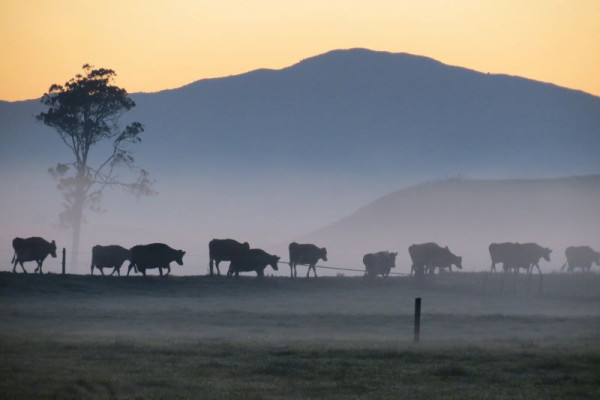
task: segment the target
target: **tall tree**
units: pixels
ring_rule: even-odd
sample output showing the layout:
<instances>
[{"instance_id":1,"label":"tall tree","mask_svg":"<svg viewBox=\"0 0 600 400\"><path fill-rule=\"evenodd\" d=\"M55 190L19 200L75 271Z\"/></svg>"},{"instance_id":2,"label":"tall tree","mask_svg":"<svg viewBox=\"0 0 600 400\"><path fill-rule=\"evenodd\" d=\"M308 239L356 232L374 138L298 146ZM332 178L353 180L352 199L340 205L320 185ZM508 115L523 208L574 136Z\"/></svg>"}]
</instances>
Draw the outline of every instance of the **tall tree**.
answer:
<instances>
[{"instance_id":1,"label":"tall tree","mask_svg":"<svg viewBox=\"0 0 600 400\"><path fill-rule=\"evenodd\" d=\"M53 84L40 100L48 109L36 116L37 120L55 129L63 142L71 151L74 157L71 162L61 163L49 168L49 172L58 182L58 188L64 199L64 209L59 216L60 225L72 228L73 237L72 250L73 254L72 261L76 263L81 233L81 226L86 209L99 211L103 192L107 187L119 187L138 196L154 195L153 183L146 170L134 168L134 159L128 145L141 142L140 134L145 130L140 122L133 122L121 129L119 125L121 115L135 106L125 89L117 87L113 83L116 72L110 69L98 68L85 64L82 74L78 74L63 85ZM128 182L115 175L120 167L136 170L139 174ZM92 149L102 143L108 144L99 147L104 150L107 146L106 154L91 156Z\"/></svg>"}]
</instances>

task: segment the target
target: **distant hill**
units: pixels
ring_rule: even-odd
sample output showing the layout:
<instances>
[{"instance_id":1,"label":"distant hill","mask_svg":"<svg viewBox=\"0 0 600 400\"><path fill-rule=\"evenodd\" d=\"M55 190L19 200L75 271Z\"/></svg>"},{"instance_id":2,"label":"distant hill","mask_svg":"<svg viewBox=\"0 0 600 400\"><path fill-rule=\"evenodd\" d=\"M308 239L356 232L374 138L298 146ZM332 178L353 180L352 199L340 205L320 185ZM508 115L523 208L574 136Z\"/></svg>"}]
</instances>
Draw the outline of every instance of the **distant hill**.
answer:
<instances>
[{"instance_id":1,"label":"distant hill","mask_svg":"<svg viewBox=\"0 0 600 400\"><path fill-rule=\"evenodd\" d=\"M600 98L585 93L512 76L488 74L446 65L429 58L400 53L377 52L363 49L334 51L304 60L290 67L279 70L258 70L231 77L201 80L177 89L133 96L138 105L127 117L142 121L147 127L143 143L137 151L140 162L160 171L223 171L228 173L269 171L274 168L289 172L377 174L382 177L411 176L427 177L458 173L468 174L475 170L489 174L500 172L508 176L519 176L525 171L531 174L560 175L598 172L600 164L597 154L600 143ZM34 121L32 117L42 108L38 100L13 103L0 103L0 165L19 165L37 160L45 166L65 151L53 132Z\"/></svg>"},{"instance_id":2,"label":"distant hill","mask_svg":"<svg viewBox=\"0 0 600 400\"><path fill-rule=\"evenodd\" d=\"M521 242L535 242L553 249L551 264L542 263L546 270L557 269L565 262L564 250L567 246L586 244L600 250L600 175L534 180L475 180L453 179L426 183L402 189L379 198L353 214L306 236L300 240L315 242L328 247L330 258L360 266L363 253L384 250L399 251L399 270L406 272L410 266L407 249L410 244L435 241L442 245L447 245L456 253L463 256L466 268L479 270L489 268L488 245L492 242L516 241Z\"/></svg>"}]
</instances>

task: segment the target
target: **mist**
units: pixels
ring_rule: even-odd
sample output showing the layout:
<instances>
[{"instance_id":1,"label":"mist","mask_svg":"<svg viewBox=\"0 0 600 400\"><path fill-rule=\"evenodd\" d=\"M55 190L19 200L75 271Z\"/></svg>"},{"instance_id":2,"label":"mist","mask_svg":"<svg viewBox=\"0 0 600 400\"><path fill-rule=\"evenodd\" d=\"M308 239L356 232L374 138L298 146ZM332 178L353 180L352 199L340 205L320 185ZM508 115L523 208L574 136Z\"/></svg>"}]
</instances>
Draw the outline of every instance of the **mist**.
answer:
<instances>
[{"instance_id":1,"label":"mist","mask_svg":"<svg viewBox=\"0 0 600 400\"><path fill-rule=\"evenodd\" d=\"M597 201L600 196L600 177L594 176L553 179L501 180L454 178L407 184L379 177L291 175L275 171L261 176L203 175L192 176L155 174L158 195L139 199L119 191L107 191L102 204L103 213L88 212L82 232L81 249L76 266L72 260L70 231L57 227L61 198L53 180L42 171L2 172L0 179L9 196L3 196L0 210L3 226L0 236L3 270L10 270L11 242L14 237L41 236L67 249L67 269L69 273L88 274L92 245L118 244L128 248L138 244L161 242L185 251L184 266L173 265L172 273L176 275L205 275L208 271L208 242L214 238L235 238L288 260L288 244L292 241L315 244L328 249L328 261L318 265L363 270L362 258L365 253L386 250L400 252L393 273L408 274L411 264L407 249L412 244L434 241L463 257L463 271L489 271L490 261L488 247L491 242L535 242L553 250L551 262L541 261L542 272L558 271L565 261L564 250L569 245L586 245L600 249L596 227L600 226L600 212ZM45 271L60 272L60 258L45 261ZM319 269L319 275L361 275L356 272ZM282 263L278 272L266 269L268 275L289 276L289 267ZM305 274L306 267L300 267L299 275Z\"/></svg>"}]
</instances>

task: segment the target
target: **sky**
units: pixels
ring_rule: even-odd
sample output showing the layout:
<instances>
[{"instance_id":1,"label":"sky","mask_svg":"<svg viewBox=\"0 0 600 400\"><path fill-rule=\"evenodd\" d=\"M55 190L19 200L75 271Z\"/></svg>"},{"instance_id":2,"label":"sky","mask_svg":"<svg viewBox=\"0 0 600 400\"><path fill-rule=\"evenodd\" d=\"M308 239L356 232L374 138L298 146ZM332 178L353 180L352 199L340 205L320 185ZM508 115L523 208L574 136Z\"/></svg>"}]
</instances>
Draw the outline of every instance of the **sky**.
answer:
<instances>
[{"instance_id":1,"label":"sky","mask_svg":"<svg viewBox=\"0 0 600 400\"><path fill-rule=\"evenodd\" d=\"M518 75L600 95L600 0L427 0L415 1L381 0L364 1L348 0L253 0L166 0L0 0L0 99L11 101L38 98L54 83L62 83L78 73L84 63L117 70L117 84L132 92L152 92L181 86L199 79L232 75L259 68L283 68L306 58L335 49L360 47L393 52L404 52L431 57L448 64L461 66L484 72Z\"/></svg>"}]
</instances>

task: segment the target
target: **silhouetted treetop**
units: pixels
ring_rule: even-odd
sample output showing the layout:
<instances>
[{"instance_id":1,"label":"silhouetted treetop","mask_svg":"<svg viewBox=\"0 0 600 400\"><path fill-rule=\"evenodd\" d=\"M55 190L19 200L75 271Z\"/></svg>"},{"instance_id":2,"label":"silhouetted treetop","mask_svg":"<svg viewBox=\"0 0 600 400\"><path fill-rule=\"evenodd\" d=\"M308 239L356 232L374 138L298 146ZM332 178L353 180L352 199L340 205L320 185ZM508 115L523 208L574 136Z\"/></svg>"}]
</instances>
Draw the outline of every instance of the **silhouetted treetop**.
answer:
<instances>
[{"instance_id":1,"label":"silhouetted treetop","mask_svg":"<svg viewBox=\"0 0 600 400\"><path fill-rule=\"evenodd\" d=\"M51 85L47 93L42 96L41 102L49 108L37 116L37 120L55 129L66 146L72 151L74 158L73 162L61 163L49 168L49 172L58 182L58 188L61 192L65 201L64 210L60 215L60 223L72 227L74 236L74 251L78 247L80 228L84 208L99 211L103 190L107 187L119 187L138 196L155 194L148 172L142 169L138 170L139 174L135 181L125 181L114 173L119 165L130 169L134 168L134 158L127 145L141 142L140 134L145 130L141 122L132 122L121 130L119 120L123 113L134 107L135 103L128 95L126 90L113 84L116 73L113 69L96 68L86 63L83 67L83 74L79 74L62 85L56 84ZM112 146L105 156L94 158L95 164L91 166L90 152L94 145L104 140L112 142Z\"/></svg>"}]
</instances>

